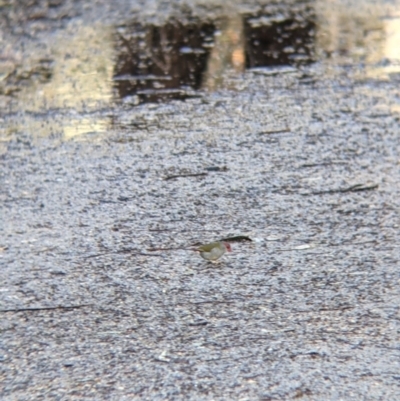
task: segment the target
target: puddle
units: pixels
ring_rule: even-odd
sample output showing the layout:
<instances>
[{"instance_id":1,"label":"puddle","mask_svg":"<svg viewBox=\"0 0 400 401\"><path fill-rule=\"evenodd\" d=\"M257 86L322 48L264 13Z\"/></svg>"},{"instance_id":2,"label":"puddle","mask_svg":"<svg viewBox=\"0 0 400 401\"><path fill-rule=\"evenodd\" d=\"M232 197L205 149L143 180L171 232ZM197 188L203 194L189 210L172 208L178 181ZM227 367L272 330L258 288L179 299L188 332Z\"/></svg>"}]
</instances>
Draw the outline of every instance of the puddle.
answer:
<instances>
[{"instance_id":1,"label":"puddle","mask_svg":"<svg viewBox=\"0 0 400 401\"><path fill-rule=\"evenodd\" d=\"M111 30L99 24L88 26L72 26L65 30L56 31L46 44L50 49L34 47L26 49L23 55L10 47L4 49L5 58L0 61L0 108L7 111L7 124L0 125L0 137L11 138L28 132L35 136L46 136L61 135L65 138L95 132L106 132L109 125L108 119L103 115L107 115L113 100L112 86L113 56Z\"/></svg>"},{"instance_id":2,"label":"puddle","mask_svg":"<svg viewBox=\"0 0 400 401\"><path fill-rule=\"evenodd\" d=\"M394 3L384 9L381 2L337 2L333 5L325 1L317 1L313 7L309 7L306 12L284 16L278 13L274 15L251 15L229 14L223 18L207 21L194 20L186 24L176 21L171 21L162 26L139 24L127 24L116 29L114 45L116 56L113 74L113 83L118 98L133 105L150 102L161 102L171 99L182 99L199 96L199 91L205 90L212 91L222 88L233 89L232 78L248 69L273 69L284 66L297 67L318 61L326 61L329 65L359 64L361 72L360 79L391 79L400 75L400 14Z\"/></svg>"},{"instance_id":3,"label":"puddle","mask_svg":"<svg viewBox=\"0 0 400 401\"><path fill-rule=\"evenodd\" d=\"M289 19L282 19L276 18L272 20L263 16L255 18L249 18L245 20L246 48L247 68L272 66L293 65L298 66L304 64L308 64L314 61L315 35L315 14L308 20L303 20L293 17Z\"/></svg>"},{"instance_id":4,"label":"puddle","mask_svg":"<svg viewBox=\"0 0 400 401\"><path fill-rule=\"evenodd\" d=\"M21 132L32 126L36 126L35 135L45 135L59 128L67 136L89 132L107 132L106 116L113 114L112 108L121 103L133 106L145 103L156 103L202 96L206 90L210 92L220 88L236 90L245 70L251 69L256 73L267 74L283 70L291 70L317 61L326 64L325 74L335 74L335 65L354 65L353 73L359 73L359 79L387 80L400 81L400 9L397 2L347 1L338 0L334 3L318 0L314 3L295 3L281 15L278 9L267 14L264 9L252 14L231 13L218 19L200 20L193 17L185 22L171 19L162 26L138 21L121 23L117 26L99 22L85 24L78 20L72 20L62 29L56 29L30 45L17 46L7 42L0 50L0 107L3 111L0 137L9 137L15 132ZM74 115L76 124L71 129L57 122L66 121ZM55 124L49 124L49 130L36 122L53 120ZM390 106L398 113L400 105ZM98 126L99 114L103 122Z\"/></svg>"},{"instance_id":5,"label":"puddle","mask_svg":"<svg viewBox=\"0 0 400 401\"><path fill-rule=\"evenodd\" d=\"M212 23L202 23L182 25L178 22L172 22L160 27L152 26L144 26L137 24L127 27L120 27L115 34L116 41L115 46L118 52L116 60L113 81L120 98L135 96L134 103L162 100L173 98L178 99L184 99L192 94L188 88L196 90L201 87L202 75L211 49L215 27Z\"/></svg>"},{"instance_id":6,"label":"puddle","mask_svg":"<svg viewBox=\"0 0 400 401\"><path fill-rule=\"evenodd\" d=\"M120 27L115 32L115 46L117 53L113 81L119 97L128 99L134 104L163 101L167 99L183 99L199 95L195 92L204 89L212 91L224 86L225 77L242 72L247 68L307 64L313 62L315 25L312 19L305 21L299 21L294 17L289 19L277 18L273 19L262 16L251 16L231 15L216 21L195 21L185 24L178 22L169 22L162 26L136 24Z\"/></svg>"}]
</instances>

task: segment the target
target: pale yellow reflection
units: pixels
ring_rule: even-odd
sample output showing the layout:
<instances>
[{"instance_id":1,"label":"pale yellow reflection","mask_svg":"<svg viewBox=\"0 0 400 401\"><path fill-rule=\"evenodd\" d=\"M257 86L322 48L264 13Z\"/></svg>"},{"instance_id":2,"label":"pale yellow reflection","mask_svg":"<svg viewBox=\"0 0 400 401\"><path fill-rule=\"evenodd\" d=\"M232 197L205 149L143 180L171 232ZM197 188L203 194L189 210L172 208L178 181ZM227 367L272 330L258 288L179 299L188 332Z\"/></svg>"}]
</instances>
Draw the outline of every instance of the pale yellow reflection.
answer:
<instances>
[{"instance_id":1,"label":"pale yellow reflection","mask_svg":"<svg viewBox=\"0 0 400 401\"><path fill-rule=\"evenodd\" d=\"M317 23L316 42L317 52L327 54L336 61L345 63L350 60L362 61L365 65L362 78L389 79L391 73L400 73L400 0L395 0L390 4L381 0L352 0L318 0L316 4Z\"/></svg>"},{"instance_id":2,"label":"pale yellow reflection","mask_svg":"<svg viewBox=\"0 0 400 401\"><path fill-rule=\"evenodd\" d=\"M400 16L397 18L389 18L384 20L385 35L386 39L384 49L384 53L387 58L392 60L396 60L400 63Z\"/></svg>"},{"instance_id":3,"label":"pale yellow reflection","mask_svg":"<svg viewBox=\"0 0 400 401\"><path fill-rule=\"evenodd\" d=\"M105 132L108 130L110 123L109 119L105 118L101 118L91 119L86 118L78 120L67 121L63 127L64 138L69 139L77 136L88 135L94 135Z\"/></svg>"},{"instance_id":4,"label":"pale yellow reflection","mask_svg":"<svg viewBox=\"0 0 400 401\"><path fill-rule=\"evenodd\" d=\"M33 137L47 137L51 136L56 137L61 137L64 139L70 139L77 136L87 135L96 135L110 130L110 120L105 117L100 118L96 117L92 118L78 118L65 116L59 117L47 118L44 120L35 118L29 115L25 115L17 119L8 121L7 124L2 126L0 130L0 138L6 141L14 136L19 136L23 132L27 132Z\"/></svg>"},{"instance_id":5,"label":"pale yellow reflection","mask_svg":"<svg viewBox=\"0 0 400 401\"><path fill-rule=\"evenodd\" d=\"M54 58L53 74L50 81L28 94L22 94L20 100L25 103L26 109L38 111L43 110L43 107L50 108L72 108L78 111L85 111L89 108L97 108L103 104L107 104L111 100L112 90L113 53L112 48L111 31L103 26L83 26L71 27L72 32L61 32L56 41L51 53ZM31 96L35 98L29 100Z\"/></svg>"},{"instance_id":6,"label":"pale yellow reflection","mask_svg":"<svg viewBox=\"0 0 400 401\"><path fill-rule=\"evenodd\" d=\"M29 59L24 63L35 65L35 60L51 56L51 76L47 82L32 82L30 86L23 87L17 95L18 103L18 111L48 113L46 125L39 121L35 121L35 117L27 113L17 121L10 122L11 126L2 130L7 137L7 131L22 131L29 132L35 136L45 136L61 129L65 137L70 137L88 132L101 132L106 130L105 120L99 123L97 117L81 119L75 117L74 113L79 116L94 112L104 107L109 107L112 100L112 85L113 63L112 30L100 25L89 26L79 25L71 26L67 29L59 32L54 39L49 39L47 54L31 54ZM71 117L69 125L66 116L61 117L64 122L60 124L54 120L60 119L57 109L62 110L62 114L71 112Z\"/></svg>"},{"instance_id":7,"label":"pale yellow reflection","mask_svg":"<svg viewBox=\"0 0 400 401\"><path fill-rule=\"evenodd\" d=\"M246 58L245 55L245 43L243 18L238 14L231 14L223 19L220 24L219 29L214 40L214 46L209 56L207 63L207 67L203 77L203 88L212 91L224 85L224 78L228 77L230 72L237 73L244 71Z\"/></svg>"}]
</instances>

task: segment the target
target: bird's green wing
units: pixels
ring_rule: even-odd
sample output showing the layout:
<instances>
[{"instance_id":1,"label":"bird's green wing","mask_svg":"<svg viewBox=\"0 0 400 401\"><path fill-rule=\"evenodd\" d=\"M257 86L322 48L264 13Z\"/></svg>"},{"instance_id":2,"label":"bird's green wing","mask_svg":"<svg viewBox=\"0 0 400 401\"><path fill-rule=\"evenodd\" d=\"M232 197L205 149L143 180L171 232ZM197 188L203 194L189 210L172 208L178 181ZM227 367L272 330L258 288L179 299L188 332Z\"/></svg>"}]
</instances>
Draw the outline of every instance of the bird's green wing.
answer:
<instances>
[{"instance_id":1,"label":"bird's green wing","mask_svg":"<svg viewBox=\"0 0 400 401\"><path fill-rule=\"evenodd\" d=\"M198 250L202 252L211 252L213 248L218 247L221 245L217 242L212 242L214 243L205 244L199 247Z\"/></svg>"}]
</instances>

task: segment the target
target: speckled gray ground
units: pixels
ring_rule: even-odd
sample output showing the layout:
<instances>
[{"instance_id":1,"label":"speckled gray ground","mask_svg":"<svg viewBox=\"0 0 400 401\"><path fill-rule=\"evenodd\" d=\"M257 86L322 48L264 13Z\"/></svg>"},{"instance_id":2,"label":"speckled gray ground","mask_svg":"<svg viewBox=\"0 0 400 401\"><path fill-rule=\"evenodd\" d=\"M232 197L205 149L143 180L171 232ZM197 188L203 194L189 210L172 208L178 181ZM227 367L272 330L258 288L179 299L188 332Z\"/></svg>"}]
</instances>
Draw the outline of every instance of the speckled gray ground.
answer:
<instances>
[{"instance_id":1,"label":"speckled gray ground","mask_svg":"<svg viewBox=\"0 0 400 401\"><path fill-rule=\"evenodd\" d=\"M71 400L94 399L127 400L400 400L399 248L400 144L398 81L395 74L388 81L368 78L361 67L320 62L306 68L272 76L249 71L232 81L233 88L182 102L134 107L123 104L95 111L101 116L110 116L109 133L86 134L68 140L56 134L44 138L27 128L2 140L1 169L2 232L0 243L1 364L2 400ZM212 267L191 251L182 249L198 241L206 241L237 234L249 234L255 241L233 245L233 252ZM62 110L51 110L30 116L43 125ZM5 125L24 114L2 112ZM187 173L207 173L196 177L165 178ZM166 252L155 248L179 248ZM78 1L70 10L80 10Z\"/></svg>"}]
</instances>

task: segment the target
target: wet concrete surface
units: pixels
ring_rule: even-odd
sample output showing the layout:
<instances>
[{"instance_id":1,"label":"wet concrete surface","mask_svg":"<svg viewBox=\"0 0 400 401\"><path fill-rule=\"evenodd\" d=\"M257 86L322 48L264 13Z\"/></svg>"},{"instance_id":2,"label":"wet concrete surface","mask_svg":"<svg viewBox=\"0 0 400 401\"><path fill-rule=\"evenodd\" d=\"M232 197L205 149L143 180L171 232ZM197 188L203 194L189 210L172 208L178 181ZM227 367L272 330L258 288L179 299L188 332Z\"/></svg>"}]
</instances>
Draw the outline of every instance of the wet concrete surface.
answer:
<instances>
[{"instance_id":1,"label":"wet concrete surface","mask_svg":"<svg viewBox=\"0 0 400 401\"><path fill-rule=\"evenodd\" d=\"M145 2L141 5L123 1L107 3L56 2L2 3L3 47L0 144L2 233L0 243L1 399L8 400L70 399L155 400L390 400L400 399L399 249L400 139L399 62L389 45L397 16L386 2L377 21L370 18L372 5L331 10L328 3L316 3L314 21L326 21L337 11L336 31L325 25L313 34L313 62L251 68L236 46L231 47L243 64L236 72L234 63L213 84L191 88L184 100L137 101L135 93L121 97L118 64L124 49L115 32L137 20L145 26L164 25L168 18L219 21L225 10L214 3ZM285 15L313 16L308 3L237 3L238 15L262 12L281 23ZM233 242L233 251L214 266L189 249L194 243L247 234L253 242ZM350 30L345 14L356 13ZM359 31L367 32L364 43L357 37ZM213 71L220 76L220 64Z\"/></svg>"}]
</instances>

